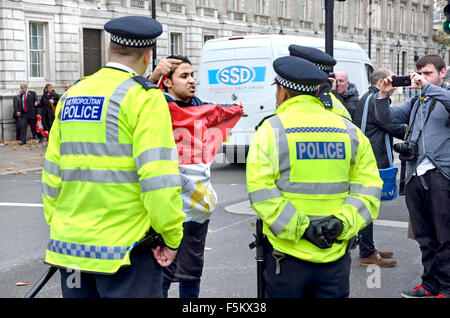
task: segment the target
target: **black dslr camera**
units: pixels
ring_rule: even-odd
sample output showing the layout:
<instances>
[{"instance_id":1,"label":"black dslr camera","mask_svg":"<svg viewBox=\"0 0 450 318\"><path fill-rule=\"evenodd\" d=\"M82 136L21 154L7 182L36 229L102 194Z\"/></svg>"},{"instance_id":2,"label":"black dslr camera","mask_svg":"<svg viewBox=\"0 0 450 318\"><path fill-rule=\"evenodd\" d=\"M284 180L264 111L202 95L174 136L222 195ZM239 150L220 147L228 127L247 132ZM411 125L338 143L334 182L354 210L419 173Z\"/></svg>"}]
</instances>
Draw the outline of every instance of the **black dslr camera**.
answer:
<instances>
[{"instance_id":1,"label":"black dslr camera","mask_svg":"<svg viewBox=\"0 0 450 318\"><path fill-rule=\"evenodd\" d=\"M417 159L418 155L418 147L417 142L413 141L405 141L405 142L394 144L393 148L394 150L395 151L399 153L399 159L403 161L413 161Z\"/></svg>"}]
</instances>

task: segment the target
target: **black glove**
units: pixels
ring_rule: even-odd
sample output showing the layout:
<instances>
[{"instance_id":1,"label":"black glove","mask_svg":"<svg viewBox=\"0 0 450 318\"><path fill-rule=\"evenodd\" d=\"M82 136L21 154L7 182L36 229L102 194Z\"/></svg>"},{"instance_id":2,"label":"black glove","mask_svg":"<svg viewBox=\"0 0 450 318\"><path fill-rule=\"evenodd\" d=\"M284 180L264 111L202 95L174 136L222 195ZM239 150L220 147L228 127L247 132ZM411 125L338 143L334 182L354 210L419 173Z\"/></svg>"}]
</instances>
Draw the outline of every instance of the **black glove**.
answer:
<instances>
[{"instance_id":1,"label":"black glove","mask_svg":"<svg viewBox=\"0 0 450 318\"><path fill-rule=\"evenodd\" d=\"M318 247L322 249L330 248L334 242L336 242L338 236L341 234L343 227L342 221L333 216L329 216L321 219L315 220L311 220L308 227L303 234L303 238L307 240Z\"/></svg>"}]
</instances>

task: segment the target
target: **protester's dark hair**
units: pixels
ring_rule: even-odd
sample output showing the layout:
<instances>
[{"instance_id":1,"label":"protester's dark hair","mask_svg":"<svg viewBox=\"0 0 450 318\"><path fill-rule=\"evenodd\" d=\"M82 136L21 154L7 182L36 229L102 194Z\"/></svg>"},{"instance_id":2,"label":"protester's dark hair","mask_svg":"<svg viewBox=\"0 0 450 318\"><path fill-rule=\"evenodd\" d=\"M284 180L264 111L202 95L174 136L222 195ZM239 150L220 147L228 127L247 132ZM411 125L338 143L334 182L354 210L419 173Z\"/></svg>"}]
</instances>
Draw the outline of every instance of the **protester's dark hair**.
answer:
<instances>
[{"instance_id":1,"label":"protester's dark hair","mask_svg":"<svg viewBox=\"0 0 450 318\"><path fill-rule=\"evenodd\" d=\"M189 58L185 56L177 55L171 55L166 57L168 59L177 59L182 61L182 64L185 63L192 65L192 64ZM166 78L172 79L173 71L171 71L171 72L167 74ZM167 91L167 87L162 82L163 90L166 91Z\"/></svg>"},{"instance_id":2,"label":"protester's dark hair","mask_svg":"<svg viewBox=\"0 0 450 318\"><path fill-rule=\"evenodd\" d=\"M166 57L168 59L176 59L180 60L184 63L186 63L192 65L192 64L189 58L185 56L177 55L171 55Z\"/></svg>"},{"instance_id":3,"label":"protester's dark hair","mask_svg":"<svg viewBox=\"0 0 450 318\"><path fill-rule=\"evenodd\" d=\"M380 79L384 79L388 77L390 72L389 71L388 69L384 68L376 68L371 75L371 85L374 86Z\"/></svg>"},{"instance_id":4,"label":"protester's dark hair","mask_svg":"<svg viewBox=\"0 0 450 318\"><path fill-rule=\"evenodd\" d=\"M446 67L444 59L441 56L433 54L429 54L431 55L426 55L420 58L419 59L416 63L416 69L419 70L426 66L428 64L433 64L436 69L439 72Z\"/></svg>"}]
</instances>

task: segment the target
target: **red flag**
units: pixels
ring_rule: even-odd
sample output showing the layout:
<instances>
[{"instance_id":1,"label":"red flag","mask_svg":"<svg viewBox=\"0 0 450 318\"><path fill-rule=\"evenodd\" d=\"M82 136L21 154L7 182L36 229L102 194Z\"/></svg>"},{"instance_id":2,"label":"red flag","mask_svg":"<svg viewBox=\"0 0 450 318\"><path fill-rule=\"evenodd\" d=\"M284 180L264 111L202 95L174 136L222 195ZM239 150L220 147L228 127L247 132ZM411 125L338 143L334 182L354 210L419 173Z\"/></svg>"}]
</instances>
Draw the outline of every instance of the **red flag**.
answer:
<instances>
[{"instance_id":1,"label":"red flag","mask_svg":"<svg viewBox=\"0 0 450 318\"><path fill-rule=\"evenodd\" d=\"M175 140L177 144L179 159L179 164L186 164L209 163L213 161L216 154L225 139L227 135L240 119L243 112L242 105L229 105L203 104L195 106L180 107L175 101L168 101L169 109L171 114Z\"/></svg>"}]
</instances>

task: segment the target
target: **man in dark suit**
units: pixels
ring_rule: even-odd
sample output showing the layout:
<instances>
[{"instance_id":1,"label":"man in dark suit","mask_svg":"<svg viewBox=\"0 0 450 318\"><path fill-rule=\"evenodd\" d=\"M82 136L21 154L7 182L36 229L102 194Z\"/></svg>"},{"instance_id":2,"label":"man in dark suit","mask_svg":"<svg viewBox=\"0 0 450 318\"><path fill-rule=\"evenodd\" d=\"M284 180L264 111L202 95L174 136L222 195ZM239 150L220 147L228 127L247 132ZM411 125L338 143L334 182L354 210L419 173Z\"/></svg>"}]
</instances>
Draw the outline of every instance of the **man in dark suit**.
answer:
<instances>
[{"instance_id":1,"label":"man in dark suit","mask_svg":"<svg viewBox=\"0 0 450 318\"><path fill-rule=\"evenodd\" d=\"M21 142L20 145L26 144L27 125L30 125L33 137L35 139L37 138L36 131L36 107L38 103L38 99L36 93L33 91L28 89L28 85L24 83L20 85L21 92L20 97L20 109L19 113L20 123L20 138Z\"/></svg>"}]
</instances>

